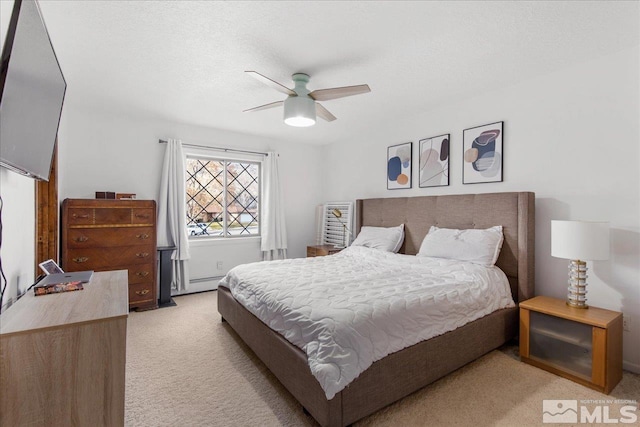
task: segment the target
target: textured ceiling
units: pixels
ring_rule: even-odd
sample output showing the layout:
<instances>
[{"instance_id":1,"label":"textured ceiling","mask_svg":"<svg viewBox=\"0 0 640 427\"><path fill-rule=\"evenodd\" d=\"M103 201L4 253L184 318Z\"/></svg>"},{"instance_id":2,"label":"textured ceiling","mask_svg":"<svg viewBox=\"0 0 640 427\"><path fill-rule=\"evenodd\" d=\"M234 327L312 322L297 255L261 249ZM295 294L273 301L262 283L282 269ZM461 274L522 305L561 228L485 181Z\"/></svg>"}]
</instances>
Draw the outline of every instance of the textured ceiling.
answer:
<instances>
[{"instance_id":1,"label":"textured ceiling","mask_svg":"<svg viewBox=\"0 0 640 427\"><path fill-rule=\"evenodd\" d=\"M68 84L67 103L105 110L114 110L291 141L324 144L356 137L362 129L435 108L440 105L524 80L582 61L639 44L639 2L590 1L506 2L338 2L90 1L40 1L43 14ZM311 128L291 128L282 122L282 108L252 113L241 113L245 109L286 98L243 73L253 69L292 88L290 74L303 71L311 76L310 90L366 83L373 89L369 94L323 102L324 106L339 118L330 124L321 120Z\"/></svg>"}]
</instances>

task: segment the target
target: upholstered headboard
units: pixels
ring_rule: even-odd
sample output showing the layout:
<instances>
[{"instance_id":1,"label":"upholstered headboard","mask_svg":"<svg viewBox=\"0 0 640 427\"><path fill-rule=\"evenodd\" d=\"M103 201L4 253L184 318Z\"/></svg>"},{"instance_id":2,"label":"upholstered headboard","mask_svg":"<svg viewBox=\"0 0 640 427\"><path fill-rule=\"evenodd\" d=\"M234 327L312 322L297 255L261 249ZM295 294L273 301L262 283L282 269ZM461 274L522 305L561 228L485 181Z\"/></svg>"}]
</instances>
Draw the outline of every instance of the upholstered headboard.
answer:
<instances>
[{"instance_id":1,"label":"upholstered headboard","mask_svg":"<svg viewBox=\"0 0 640 427\"><path fill-rule=\"evenodd\" d=\"M466 229L483 228L499 225L503 225L504 242L496 265L502 269L509 278L514 301L519 302L534 297L534 246L535 224L535 194L531 192L509 192L501 193L411 197L364 199L356 200L356 235L362 226L376 226L387 227L405 224L405 240L400 252L414 256L418 252L422 241L432 225L444 228Z\"/></svg>"}]
</instances>

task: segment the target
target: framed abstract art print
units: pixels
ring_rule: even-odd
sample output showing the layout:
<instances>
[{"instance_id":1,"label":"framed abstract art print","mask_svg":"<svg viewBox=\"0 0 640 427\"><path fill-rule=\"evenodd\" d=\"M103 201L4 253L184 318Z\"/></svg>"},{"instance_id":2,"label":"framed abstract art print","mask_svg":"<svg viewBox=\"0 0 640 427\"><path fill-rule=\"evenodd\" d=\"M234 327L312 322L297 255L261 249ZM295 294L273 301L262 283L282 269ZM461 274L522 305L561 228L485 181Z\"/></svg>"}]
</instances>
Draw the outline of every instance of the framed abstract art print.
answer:
<instances>
[{"instance_id":1,"label":"framed abstract art print","mask_svg":"<svg viewBox=\"0 0 640 427\"><path fill-rule=\"evenodd\" d=\"M503 181L503 121L498 122L467 129L463 130L463 184L485 183L492 182L499 182Z\"/></svg>"},{"instance_id":2,"label":"framed abstract art print","mask_svg":"<svg viewBox=\"0 0 640 427\"><path fill-rule=\"evenodd\" d=\"M409 142L388 147L387 154L387 189L407 189L412 188L412 142Z\"/></svg>"},{"instance_id":3,"label":"framed abstract art print","mask_svg":"<svg viewBox=\"0 0 640 427\"><path fill-rule=\"evenodd\" d=\"M449 159L450 133L438 136L419 140L419 187L422 188L442 186L449 186Z\"/></svg>"}]
</instances>

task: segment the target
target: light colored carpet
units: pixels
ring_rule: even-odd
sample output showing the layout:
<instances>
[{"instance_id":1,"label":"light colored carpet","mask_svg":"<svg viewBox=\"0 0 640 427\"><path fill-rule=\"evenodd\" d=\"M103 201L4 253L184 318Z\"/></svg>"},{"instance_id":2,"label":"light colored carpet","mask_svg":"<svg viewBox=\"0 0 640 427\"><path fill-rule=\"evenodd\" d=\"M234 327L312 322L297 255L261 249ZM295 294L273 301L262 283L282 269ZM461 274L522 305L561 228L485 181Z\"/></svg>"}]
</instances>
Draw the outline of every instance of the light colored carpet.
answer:
<instances>
[{"instance_id":1,"label":"light colored carpet","mask_svg":"<svg viewBox=\"0 0 640 427\"><path fill-rule=\"evenodd\" d=\"M242 342L227 324L221 323L217 308L216 291L174 298L179 306L130 314L128 324L125 419L127 426L315 426L315 421L304 414L301 407ZM514 347L507 347L491 353L404 399L358 422L356 426L448 426L542 426L542 399L612 400L617 399L636 400L640 398L640 376L625 372L623 379L610 397L520 362L514 356ZM617 414L614 404L610 414Z\"/></svg>"}]
</instances>

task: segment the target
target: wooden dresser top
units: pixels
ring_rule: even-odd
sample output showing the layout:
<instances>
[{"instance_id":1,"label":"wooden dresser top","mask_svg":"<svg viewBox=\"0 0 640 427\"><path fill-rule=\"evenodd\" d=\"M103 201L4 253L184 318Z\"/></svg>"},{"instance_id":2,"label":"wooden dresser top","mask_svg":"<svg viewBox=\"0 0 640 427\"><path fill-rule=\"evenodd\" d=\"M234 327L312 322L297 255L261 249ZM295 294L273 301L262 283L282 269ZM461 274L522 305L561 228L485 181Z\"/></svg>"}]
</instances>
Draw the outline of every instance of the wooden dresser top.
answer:
<instances>
[{"instance_id":1,"label":"wooden dresser top","mask_svg":"<svg viewBox=\"0 0 640 427\"><path fill-rule=\"evenodd\" d=\"M143 207L151 208L155 208L157 203L153 200L148 200L136 199L132 200L116 199L65 199L63 202L63 207L82 208L145 208Z\"/></svg>"},{"instance_id":2,"label":"wooden dresser top","mask_svg":"<svg viewBox=\"0 0 640 427\"><path fill-rule=\"evenodd\" d=\"M128 279L126 270L103 272L94 272L91 282L84 284L84 290L43 295L35 297L32 289L18 301L0 315L0 335L21 333L38 329L45 329L63 327L70 324L89 323L108 319L128 316Z\"/></svg>"},{"instance_id":3,"label":"wooden dresser top","mask_svg":"<svg viewBox=\"0 0 640 427\"><path fill-rule=\"evenodd\" d=\"M543 296L538 296L520 303L519 307L525 309L542 313L602 328L606 328L620 317L623 313L595 307L590 307L586 309L576 308L568 306L564 300Z\"/></svg>"}]
</instances>

